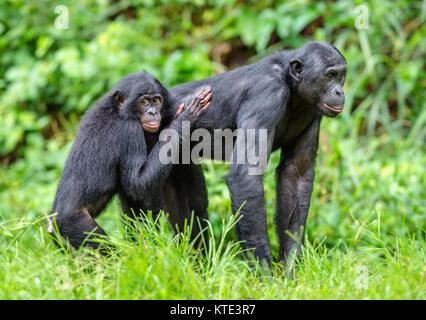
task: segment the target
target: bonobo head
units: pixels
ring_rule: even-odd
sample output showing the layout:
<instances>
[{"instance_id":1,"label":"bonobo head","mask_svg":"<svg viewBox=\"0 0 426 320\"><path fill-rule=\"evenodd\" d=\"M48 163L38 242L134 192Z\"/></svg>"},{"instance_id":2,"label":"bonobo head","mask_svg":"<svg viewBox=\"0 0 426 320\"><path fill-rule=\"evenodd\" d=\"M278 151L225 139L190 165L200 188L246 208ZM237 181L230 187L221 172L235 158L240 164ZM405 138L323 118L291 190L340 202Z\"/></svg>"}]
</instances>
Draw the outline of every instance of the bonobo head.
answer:
<instances>
[{"instance_id":1,"label":"bonobo head","mask_svg":"<svg viewBox=\"0 0 426 320\"><path fill-rule=\"evenodd\" d=\"M164 105L168 105L168 92L155 77L146 72L139 72L128 75L119 81L119 82L112 91L113 92L112 97L118 107L119 113L123 118L136 120L140 122L144 130L148 132L155 132L159 129L161 120L161 111Z\"/></svg>"},{"instance_id":2,"label":"bonobo head","mask_svg":"<svg viewBox=\"0 0 426 320\"><path fill-rule=\"evenodd\" d=\"M333 118L343 111L344 99L343 85L345 81L347 64L345 59L338 49L328 43L322 42L311 42L294 51L292 56L289 61L289 73L292 79L293 87L302 101L311 106L315 106L320 113Z\"/></svg>"}]
</instances>

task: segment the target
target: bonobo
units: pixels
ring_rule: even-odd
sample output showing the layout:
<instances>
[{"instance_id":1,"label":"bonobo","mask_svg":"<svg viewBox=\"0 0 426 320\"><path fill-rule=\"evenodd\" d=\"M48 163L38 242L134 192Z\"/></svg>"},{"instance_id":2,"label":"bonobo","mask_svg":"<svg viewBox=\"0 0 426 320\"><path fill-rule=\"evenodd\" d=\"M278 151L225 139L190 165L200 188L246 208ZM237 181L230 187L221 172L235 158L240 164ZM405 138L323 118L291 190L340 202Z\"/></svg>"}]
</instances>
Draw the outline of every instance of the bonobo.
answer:
<instances>
[{"instance_id":1,"label":"bonobo","mask_svg":"<svg viewBox=\"0 0 426 320\"><path fill-rule=\"evenodd\" d=\"M172 116L179 103L196 88L203 86L210 86L214 92L210 108L202 115L196 127L208 129L211 133L214 129L267 129L266 163L272 150L281 149L281 159L276 171L276 223L280 246L279 258L283 264L294 249L298 249L303 242L304 229L309 208L314 176L314 164L317 151L320 123L323 116L334 117L342 112L344 103L343 86L346 74L346 61L342 54L332 45L322 42L311 42L296 50L278 52L255 63L205 79L180 85L169 90L175 103L170 110ZM240 209L239 213L242 217L237 224L236 230L244 248L255 248L254 253L256 258L271 263L271 253L267 227L262 174L251 174L252 165L246 161L231 161L230 170L225 179L230 190L233 213ZM192 192L185 195L180 194L178 199L202 204L206 203L203 176L199 174L200 167L192 163L193 170L181 165L174 166L168 183L175 185L182 184L181 172L185 172L185 184L198 186L197 199ZM244 142L235 138L232 147L232 159L236 159L239 154L244 148ZM260 149L259 137L257 133L253 150L246 149L250 152ZM286 232L288 231L302 241L297 241ZM188 214L181 210L180 215ZM174 200L167 197L166 202ZM201 209L199 214L206 214Z\"/></svg>"},{"instance_id":2,"label":"bonobo","mask_svg":"<svg viewBox=\"0 0 426 320\"><path fill-rule=\"evenodd\" d=\"M94 220L105 208L114 195L118 194L123 210L127 215L132 216L148 209L156 212L162 208L162 196L163 180L171 169L171 164L162 164L159 160L159 152L162 145L157 138L162 112L169 107L170 99L169 94L159 81L147 72L137 72L124 77L111 91L104 96L84 115L59 182L53 206L52 213L58 213L55 219L61 236L69 241L72 246L78 248L83 244L95 248L99 247L99 242L91 241L99 235L105 235L104 231ZM201 114L210 104L211 89L201 89L188 105L180 104L175 116L169 127L181 133L181 122L185 120L195 124ZM49 233L54 233L54 224L51 218L48 228Z\"/></svg>"}]
</instances>

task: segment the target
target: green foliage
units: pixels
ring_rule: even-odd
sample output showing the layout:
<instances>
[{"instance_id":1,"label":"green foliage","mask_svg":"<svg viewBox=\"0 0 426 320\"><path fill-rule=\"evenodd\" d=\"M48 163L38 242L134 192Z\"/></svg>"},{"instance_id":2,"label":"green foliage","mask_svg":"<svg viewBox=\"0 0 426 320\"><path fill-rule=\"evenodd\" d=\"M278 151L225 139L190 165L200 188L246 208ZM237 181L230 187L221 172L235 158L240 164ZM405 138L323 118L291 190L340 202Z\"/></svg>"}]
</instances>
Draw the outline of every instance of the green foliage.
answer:
<instances>
[{"instance_id":1,"label":"green foliage","mask_svg":"<svg viewBox=\"0 0 426 320\"><path fill-rule=\"evenodd\" d=\"M424 98L426 81L425 60L426 2L402 0L390 1L340 1L319 3L311 0L295 1L178 0L124 1L91 0L87 1L39 1L7 0L0 10L0 161L4 164L0 169L0 299L41 298L81 298L102 299L168 298L201 299L290 298L425 299L424 281L425 265L425 165L426 103ZM108 260L91 258L84 252L60 253L45 233L45 217L51 207L57 183L81 116L91 105L124 75L146 68L169 87L187 81L200 79L256 60L276 50L295 48L310 40L324 40L334 43L348 60L345 112L336 119L325 119L322 125L313 196L307 227L307 245L295 271L295 281L289 281L275 265L271 275L250 266L243 258L233 230L229 192L222 178L229 165L204 164L209 196L209 231L215 244L206 259L192 250L185 234L175 236L164 218L160 219L160 228L153 227L152 219L133 230L141 239L137 244L125 241L117 202L113 202L99 221L120 250L120 258ZM269 231L274 255L279 251L274 227L275 199L275 170L280 154L274 153L264 178ZM65 5L69 10L69 29L55 29L55 7ZM360 13L354 8L364 4L369 10L368 28L358 30L355 26ZM368 286L360 288L357 281L364 267L368 272Z\"/></svg>"},{"instance_id":2,"label":"green foliage","mask_svg":"<svg viewBox=\"0 0 426 320\"><path fill-rule=\"evenodd\" d=\"M358 16L354 2L347 0L330 3L320 3L313 1L251 1L243 3L235 1L201 1L192 2L175 0L145 1L119 1L112 4L105 0L79 1L64 1L44 0L42 4L16 0L8 0L0 11L0 72L3 76L0 81L0 155L22 150L28 143L26 138L29 132L40 136L40 131L52 131L51 122L60 115L67 117L74 112L79 115L125 74L145 69L151 72L168 86L202 78L225 70L226 60L234 66L246 63L245 59L257 53L257 58L277 49L298 47L308 40L324 40L337 44L349 62L347 85L347 106L350 110L364 105L367 112L363 115L369 134L380 124L388 130L403 126L410 127L425 105L423 97L425 84L425 19L426 11L424 3L403 0L393 1L363 1L369 10L368 29L359 31L354 25ZM57 29L54 22L60 18L61 11L55 11L58 5L66 5L69 15L69 29Z\"/></svg>"}]
</instances>

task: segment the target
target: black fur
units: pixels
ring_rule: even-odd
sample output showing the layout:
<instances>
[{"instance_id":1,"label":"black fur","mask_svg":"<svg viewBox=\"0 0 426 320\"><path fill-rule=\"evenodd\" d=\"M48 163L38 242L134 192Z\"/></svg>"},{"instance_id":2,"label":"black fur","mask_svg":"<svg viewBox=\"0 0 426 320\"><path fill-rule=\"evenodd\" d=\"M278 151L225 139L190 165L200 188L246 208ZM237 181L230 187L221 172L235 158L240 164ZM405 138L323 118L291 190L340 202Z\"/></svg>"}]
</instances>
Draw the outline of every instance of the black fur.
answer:
<instances>
[{"instance_id":1,"label":"black fur","mask_svg":"<svg viewBox=\"0 0 426 320\"><path fill-rule=\"evenodd\" d=\"M303 240L303 234L310 203L314 173L314 163L317 151L320 122L323 115L334 117L340 112L344 103L343 84L345 79L346 61L340 52L330 44L322 42L311 42L296 50L278 52L256 63L205 79L180 85L169 90L173 101L169 116L176 110L179 101L181 101L198 87L209 85L214 93L211 106L200 119L197 126L208 129L264 128L268 130L268 158L271 151L281 148L281 162L277 170L277 212L276 216L277 230L280 242L280 259L284 262L294 249L298 249ZM237 233L245 248L255 248L255 257L271 262L271 254L267 228L262 175L248 175L249 165L239 164L231 164L231 169L225 178L230 190L234 213L245 203L240 212L243 217L237 225ZM207 204L206 191L200 188L205 185L204 179L198 175L190 176L187 166L174 166L169 183L177 185L183 181L172 178L185 170L185 183L199 186L199 193L187 192L179 197L181 202L200 204L199 215L206 216L204 208ZM286 230L295 233L302 241L295 241L286 234ZM178 213L182 216L188 215L188 211L182 210ZM194 171L199 170L199 166L192 164Z\"/></svg>"},{"instance_id":2,"label":"black fur","mask_svg":"<svg viewBox=\"0 0 426 320\"><path fill-rule=\"evenodd\" d=\"M71 245L77 248L84 244L97 249L99 243L93 240L98 235L106 234L94 220L106 207L115 194L119 195L123 211L131 217L149 209L156 213L163 207L162 193L164 180L171 168L171 164L166 165L159 162L159 151L163 142L158 142L158 133L145 132L142 125L145 121L159 121L162 97L163 113L170 105L169 94L159 81L147 72L138 72L125 77L109 92L104 96L84 115L59 182L51 213L57 213L55 219L61 236L69 241ZM197 112L200 102L194 108L187 108L171 122L170 126L179 132L180 124L183 120L195 121L198 117ZM152 97L152 104L143 105L142 98ZM49 232L54 233L53 223L50 219Z\"/></svg>"}]
</instances>

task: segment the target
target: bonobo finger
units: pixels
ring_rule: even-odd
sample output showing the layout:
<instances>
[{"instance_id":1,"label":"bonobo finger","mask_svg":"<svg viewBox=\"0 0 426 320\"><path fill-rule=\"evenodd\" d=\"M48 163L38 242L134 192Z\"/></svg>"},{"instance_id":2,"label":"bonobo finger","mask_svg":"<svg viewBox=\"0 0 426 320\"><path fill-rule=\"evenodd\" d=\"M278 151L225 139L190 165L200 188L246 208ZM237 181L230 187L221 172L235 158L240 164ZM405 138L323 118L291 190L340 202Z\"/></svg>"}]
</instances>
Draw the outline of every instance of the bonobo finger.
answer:
<instances>
[{"instance_id":1,"label":"bonobo finger","mask_svg":"<svg viewBox=\"0 0 426 320\"><path fill-rule=\"evenodd\" d=\"M202 94L199 95L200 100L204 100L207 95L211 92L211 89L210 88L206 88L205 90L204 88Z\"/></svg>"},{"instance_id":2,"label":"bonobo finger","mask_svg":"<svg viewBox=\"0 0 426 320\"><path fill-rule=\"evenodd\" d=\"M185 106L183 102L178 108L176 112L175 116L179 115L184 109L184 105Z\"/></svg>"},{"instance_id":3,"label":"bonobo finger","mask_svg":"<svg viewBox=\"0 0 426 320\"><path fill-rule=\"evenodd\" d=\"M205 90L205 94L207 95L212 92L212 91L211 87L206 87Z\"/></svg>"},{"instance_id":4,"label":"bonobo finger","mask_svg":"<svg viewBox=\"0 0 426 320\"><path fill-rule=\"evenodd\" d=\"M198 96L195 96L191 101L189 104L188 109L192 109L194 106L195 105L198 103Z\"/></svg>"},{"instance_id":5,"label":"bonobo finger","mask_svg":"<svg viewBox=\"0 0 426 320\"><path fill-rule=\"evenodd\" d=\"M211 97L212 93L212 92L211 88L206 88L201 98L201 102L199 102L203 105L209 101Z\"/></svg>"},{"instance_id":6,"label":"bonobo finger","mask_svg":"<svg viewBox=\"0 0 426 320\"><path fill-rule=\"evenodd\" d=\"M192 109L197 106L200 102L201 98L200 100L200 95L202 94L203 90L200 90L199 94L198 92L197 94L193 99L190 104L189 108Z\"/></svg>"},{"instance_id":7,"label":"bonobo finger","mask_svg":"<svg viewBox=\"0 0 426 320\"><path fill-rule=\"evenodd\" d=\"M195 96L193 100L193 101L197 99L201 99L200 98L202 95L203 97L204 89L202 89L198 91Z\"/></svg>"},{"instance_id":8,"label":"bonobo finger","mask_svg":"<svg viewBox=\"0 0 426 320\"><path fill-rule=\"evenodd\" d=\"M201 88L203 89L201 89L196 93L196 97L198 97L204 93L205 89Z\"/></svg>"},{"instance_id":9,"label":"bonobo finger","mask_svg":"<svg viewBox=\"0 0 426 320\"><path fill-rule=\"evenodd\" d=\"M202 113L210 106L211 102L210 100L205 106L199 109L198 114L199 115Z\"/></svg>"},{"instance_id":10,"label":"bonobo finger","mask_svg":"<svg viewBox=\"0 0 426 320\"><path fill-rule=\"evenodd\" d=\"M210 101L212 94L210 90L210 92L202 101L201 99L201 104L204 105L208 102Z\"/></svg>"}]
</instances>

